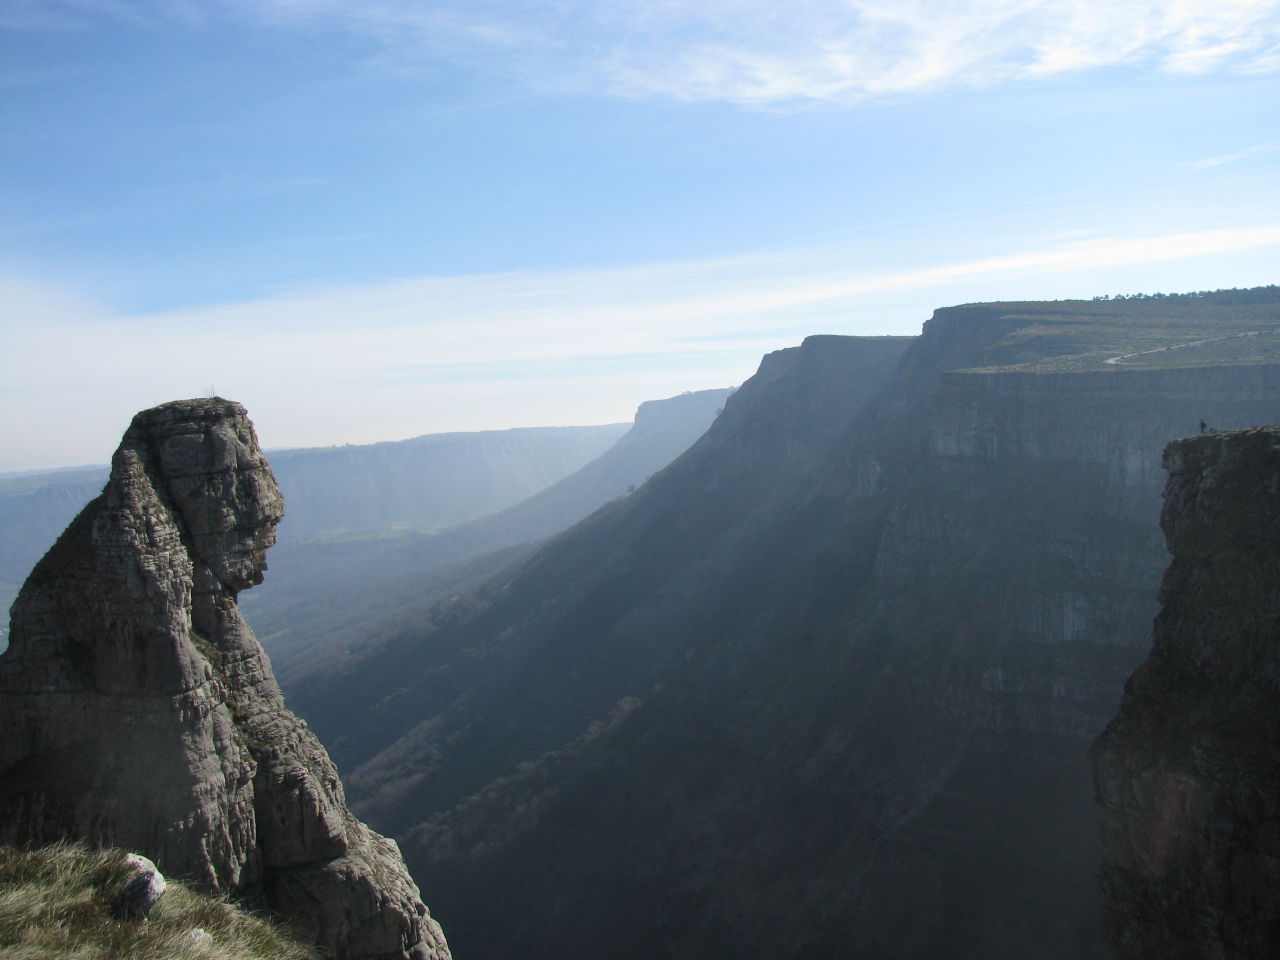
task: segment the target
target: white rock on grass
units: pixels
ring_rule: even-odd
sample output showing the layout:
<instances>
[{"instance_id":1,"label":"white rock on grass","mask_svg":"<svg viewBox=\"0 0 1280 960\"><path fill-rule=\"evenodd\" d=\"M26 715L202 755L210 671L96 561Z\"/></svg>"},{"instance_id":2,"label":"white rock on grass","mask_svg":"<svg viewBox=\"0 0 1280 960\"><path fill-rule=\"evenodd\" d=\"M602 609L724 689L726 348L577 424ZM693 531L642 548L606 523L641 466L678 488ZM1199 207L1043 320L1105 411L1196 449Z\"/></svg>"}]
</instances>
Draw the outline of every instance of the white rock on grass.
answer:
<instances>
[{"instance_id":1,"label":"white rock on grass","mask_svg":"<svg viewBox=\"0 0 1280 960\"><path fill-rule=\"evenodd\" d=\"M121 892L116 905L116 913L123 918L145 921L153 908L166 891L167 885L163 876L152 861L140 855L131 853L126 856L125 860L132 874Z\"/></svg>"}]
</instances>

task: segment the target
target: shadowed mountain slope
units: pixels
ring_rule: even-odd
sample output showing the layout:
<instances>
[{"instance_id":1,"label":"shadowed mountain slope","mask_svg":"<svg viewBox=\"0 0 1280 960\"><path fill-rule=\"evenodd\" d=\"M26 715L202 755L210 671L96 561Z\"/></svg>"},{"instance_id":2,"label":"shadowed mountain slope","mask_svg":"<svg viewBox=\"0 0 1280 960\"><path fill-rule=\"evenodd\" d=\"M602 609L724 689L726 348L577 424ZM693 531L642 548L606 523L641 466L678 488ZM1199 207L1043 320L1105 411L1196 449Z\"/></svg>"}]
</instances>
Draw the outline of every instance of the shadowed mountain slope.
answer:
<instances>
[{"instance_id":1,"label":"shadowed mountain slope","mask_svg":"<svg viewBox=\"0 0 1280 960\"><path fill-rule=\"evenodd\" d=\"M6 612L31 568L84 505L100 492L109 472L106 466L4 477L0 479L0 606ZM1 629L7 634L7 621ZM0 636L0 650L5 645Z\"/></svg>"},{"instance_id":2,"label":"shadowed mountain slope","mask_svg":"<svg viewBox=\"0 0 1280 960\"><path fill-rule=\"evenodd\" d=\"M858 338L814 337L802 348L780 351L766 358L759 373L728 400L724 412L693 448L629 496L610 504L539 552L495 605L503 611L545 606L560 575L585 573L589 582L609 585L587 612L562 604L575 618L611 623L613 618L627 615L638 597L661 583L694 596L700 568L715 569L747 558L734 541L774 524L772 505L813 484L810 478L824 447L888 377L911 338ZM297 685L298 695L308 703L310 691L323 689L323 697L348 698L353 709L366 695L378 698L388 718L387 738L395 737L411 724L410 715L430 716L438 701L420 688L404 688L397 698L388 698L380 672L412 650L413 662L436 671L434 651L418 648L419 636L412 623L404 629L404 644L393 643L360 661L341 684L324 682L324 677ZM606 715L620 694L592 689L597 678L580 671L592 707L584 703L568 727L547 742L555 746L574 736L591 720ZM457 660L438 673L447 690L453 689L472 668L487 678L506 653L500 644L477 658L464 645ZM359 723L347 732L366 739L350 753L368 756L390 740L380 740L373 723ZM581 572L573 567L579 544L588 544L603 566ZM458 620L473 602L462 599L434 610L431 617ZM467 637L485 634L487 625L468 625ZM627 582L626 571L646 574L646 582ZM774 394L786 394L786 403L769 404ZM705 551L724 549L727 555L711 559ZM637 625L642 635L650 633L648 625ZM333 715L344 712L335 702Z\"/></svg>"},{"instance_id":3,"label":"shadowed mountain slope","mask_svg":"<svg viewBox=\"0 0 1280 960\"><path fill-rule=\"evenodd\" d=\"M982 304L938 310L915 341L820 337L768 357L696 446L634 493L571 529L476 592L422 612L343 672L299 688L295 700L350 770L360 811L404 841L407 857L441 882L435 902L459 951L486 956L744 957L1096 958L1103 949L1093 878L1093 815L1083 754L1114 709L1122 680L1144 650L1163 553L1156 525L1161 447L1198 427L1262 423L1280 416L1280 312L1273 296L1238 305L1227 295L1138 301Z\"/></svg>"},{"instance_id":4,"label":"shadowed mountain slope","mask_svg":"<svg viewBox=\"0 0 1280 960\"><path fill-rule=\"evenodd\" d=\"M281 525L281 539L359 536L400 531L428 531L453 526L513 505L577 470L611 447L630 427L626 423L591 427L554 427L427 435L402 441L338 447L275 451L270 454L291 512Z\"/></svg>"},{"instance_id":5,"label":"shadowed mountain slope","mask_svg":"<svg viewBox=\"0 0 1280 960\"><path fill-rule=\"evenodd\" d=\"M672 461L706 431L732 391L725 389L693 392L640 405L632 428L604 453L569 476L509 508L434 534L415 534L364 541L285 543L273 553L272 583L249 599L245 612L263 637L286 689L309 671L333 669L332 659L376 636L384 622L394 623L401 610L421 605L424 596L451 595L492 573L531 548L519 546L556 534L639 484Z\"/></svg>"}]
</instances>

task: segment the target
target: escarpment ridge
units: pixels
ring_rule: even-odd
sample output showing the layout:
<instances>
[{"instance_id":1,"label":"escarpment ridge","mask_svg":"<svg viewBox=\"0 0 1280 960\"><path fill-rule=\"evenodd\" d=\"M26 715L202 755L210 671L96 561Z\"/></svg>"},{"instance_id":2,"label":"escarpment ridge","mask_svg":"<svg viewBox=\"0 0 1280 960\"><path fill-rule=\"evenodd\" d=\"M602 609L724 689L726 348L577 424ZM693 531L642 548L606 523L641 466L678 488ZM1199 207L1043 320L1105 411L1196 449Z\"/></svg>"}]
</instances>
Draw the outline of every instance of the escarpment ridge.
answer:
<instances>
[{"instance_id":1,"label":"escarpment ridge","mask_svg":"<svg viewBox=\"0 0 1280 960\"><path fill-rule=\"evenodd\" d=\"M431 898L459 952L500 960L607 954L617 960L730 956L743 960L884 957L899 960L1097 960L1106 950L1096 890L1095 815L1086 755L1147 648L1164 552L1157 524L1164 445L1206 423L1222 429L1274 422L1280 409L1280 302L1209 297L1139 301L975 304L936 311L918 338L815 337L766 357L701 439L667 468L478 589L419 612L381 645L290 695L346 766L357 811L401 840L407 861L440 885Z\"/></svg>"},{"instance_id":2,"label":"escarpment ridge","mask_svg":"<svg viewBox=\"0 0 1280 960\"><path fill-rule=\"evenodd\" d=\"M284 503L243 407L222 398L171 402L136 415L113 458L110 480L31 572L12 608L10 647L0 658L0 843L37 844L66 838L136 850L154 860L163 872L276 912L334 958L353 960L444 960L449 951L392 842L371 831L349 812L336 770L314 733L286 708L266 656L238 611L237 593L260 582Z\"/></svg>"},{"instance_id":3,"label":"escarpment ridge","mask_svg":"<svg viewBox=\"0 0 1280 960\"><path fill-rule=\"evenodd\" d=\"M1170 444L1163 459L1169 474L1161 522L1173 559L1164 576L1150 655L1129 680L1117 714L1094 747L1093 766L1100 813L1101 879L1107 934L1120 960L1192 960L1197 957L1266 960L1280 951L1280 755L1280 426L1190 437Z\"/></svg>"}]
</instances>

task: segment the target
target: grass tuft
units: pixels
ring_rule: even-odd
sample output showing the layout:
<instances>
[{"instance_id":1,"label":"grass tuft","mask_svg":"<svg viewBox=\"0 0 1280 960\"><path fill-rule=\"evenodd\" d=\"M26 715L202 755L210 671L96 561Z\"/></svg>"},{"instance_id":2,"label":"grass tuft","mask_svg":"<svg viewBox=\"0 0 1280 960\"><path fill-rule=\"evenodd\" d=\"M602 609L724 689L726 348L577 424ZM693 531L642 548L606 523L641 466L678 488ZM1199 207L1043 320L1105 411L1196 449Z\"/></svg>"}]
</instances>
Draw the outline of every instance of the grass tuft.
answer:
<instances>
[{"instance_id":1,"label":"grass tuft","mask_svg":"<svg viewBox=\"0 0 1280 960\"><path fill-rule=\"evenodd\" d=\"M167 877L168 889L145 922L117 919L111 914L114 901L131 872L125 862L126 850L94 850L77 843L58 843L32 851L0 846L0 960L315 960L315 954L288 937L280 929L229 902L200 894ZM212 940L200 943L191 936L195 928L203 929Z\"/></svg>"}]
</instances>

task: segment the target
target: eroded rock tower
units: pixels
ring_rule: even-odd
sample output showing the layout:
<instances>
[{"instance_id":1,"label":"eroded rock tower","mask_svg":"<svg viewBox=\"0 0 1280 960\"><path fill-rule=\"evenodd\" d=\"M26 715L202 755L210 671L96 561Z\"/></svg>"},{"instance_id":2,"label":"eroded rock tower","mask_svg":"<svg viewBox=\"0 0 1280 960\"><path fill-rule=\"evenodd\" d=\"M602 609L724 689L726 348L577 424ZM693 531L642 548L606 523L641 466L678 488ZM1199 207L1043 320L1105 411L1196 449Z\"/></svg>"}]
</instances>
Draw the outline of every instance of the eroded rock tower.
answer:
<instances>
[{"instance_id":1,"label":"eroded rock tower","mask_svg":"<svg viewBox=\"0 0 1280 960\"><path fill-rule=\"evenodd\" d=\"M0 658L0 842L41 843L68 837L134 849L154 859L166 874L189 878L208 891L229 894L279 913L333 957L354 960L445 960L449 952L393 842L371 831L349 811L334 764L306 724L286 709L267 657L237 608L237 593L261 581L284 502L243 407L231 401L210 398L169 403L137 414L114 455L110 480L35 567L12 608L10 648Z\"/></svg>"}]
</instances>

